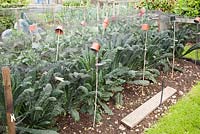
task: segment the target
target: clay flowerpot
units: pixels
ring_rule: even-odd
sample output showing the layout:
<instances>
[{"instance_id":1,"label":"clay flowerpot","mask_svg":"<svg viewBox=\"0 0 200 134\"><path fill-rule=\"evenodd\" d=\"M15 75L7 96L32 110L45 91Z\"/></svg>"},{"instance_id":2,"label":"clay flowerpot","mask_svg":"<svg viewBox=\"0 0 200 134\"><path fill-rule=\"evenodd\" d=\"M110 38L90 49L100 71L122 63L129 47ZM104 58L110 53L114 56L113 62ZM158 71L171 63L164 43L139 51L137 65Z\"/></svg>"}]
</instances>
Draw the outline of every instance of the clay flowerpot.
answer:
<instances>
[{"instance_id":1,"label":"clay flowerpot","mask_svg":"<svg viewBox=\"0 0 200 134\"><path fill-rule=\"evenodd\" d=\"M196 17L194 20L195 23L200 23L200 17Z\"/></svg>"},{"instance_id":2,"label":"clay flowerpot","mask_svg":"<svg viewBox=\"0 0 200 134\"><path fill-rule=\"evenodd\" d=\"M146 11L146 10L143 6L140 10L140 13L144 14Z\"/></svg>"},{"instance_id":3,"label":"clay flowerpot","mask_svg":"<svg viewBox=\"0 0 200 134\"><path fill-rule=\"evenodd\" d=\"M109 19L107 18L105 18L103 22L103 28L106 29L108 27L109 23Z\"/></svg>"},{"instance_id":4,"label":"clay flowerpot","mask_svg":"<svg viewBox=\"0 0 200 134\"><path fill-rule=\"evenodd\" d=\"M38 27L34 24L30 25L29 24L29 28L30 32L34 32L37 28Z\"/></svg>"},{"instance_id":5,"label":"clay flowerpot","mask_svg":"<svg viewBox=\"0 0 200 134\"><path fill-rule=\"evenodd\" d=\"M55 32L57 35L61 35L65 32L63 32L63 27L62 26L58 26L55 30Z\"/></svg>"},{"instance_id":6,"label":"clay flowerpot","mask_svg":"<svg viewBox=\"0 0 200 134\"><path fill-rule=\"evenodd\" d=\"M82 21L81 24L82 26L86 26L86 22L84 21Z\"/></svg>"},{"instance_id":7,"label":"clay flowerpot","mask_svg":"<svg viewBox=\"0 0 200 134\"><path fill-rule=\"evenodd\" d=\"M143 6L140 10L138 15L141 17L142 16L145 14L146 10Z\"/></svg>"},{"instance_id":8,"label":"clay flowerpot","mask_svg":"<svg viewBox=\"0 0 200 134\"><path fill-rule=\"evenodd\" d=\"M91 45L90 49L96 52L98 52L100 49L100 44L97 42L93 42L92 47Z\"/></svg>"},{"instance_id":9,"label":"clay flowerpot","mask_svg":"<svg viewBox=\"0 0 200 134\"><path fill-rule=\"evenodd\" d=\"M144 31L148 31L149 29L149 25L147 24L142 24L141 30L142 29Z\"/></svg>"},{"instance_id":10,"label":"clay flowerpot","mask_svg":"<svg viewBox=\"0 0 200 134\"><path fill-rule=\"evenodd\" d=\"M105 30L108 26L108 24L107 23L103 23L103 27Z\"/></svg>"}]
</instances>

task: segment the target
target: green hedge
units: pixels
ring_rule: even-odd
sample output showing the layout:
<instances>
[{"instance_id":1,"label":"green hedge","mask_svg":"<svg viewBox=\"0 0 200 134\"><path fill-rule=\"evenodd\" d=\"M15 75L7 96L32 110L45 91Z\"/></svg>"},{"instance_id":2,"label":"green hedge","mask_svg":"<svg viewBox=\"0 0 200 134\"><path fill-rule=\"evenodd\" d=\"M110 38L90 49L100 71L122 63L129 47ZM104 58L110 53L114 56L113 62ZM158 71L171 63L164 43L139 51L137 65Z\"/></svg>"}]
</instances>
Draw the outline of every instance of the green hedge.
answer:
<instances>
[{"instance_id":1,"label":"green hedge","mask_svg":"<svg viewBox=\"0 0 200 134\"><path fill-rule=\"evenodd\" d=\"M173 10L174 13L181 15L195 17L200 16L200 0L178 0L176 4L174 9Z\"/></svg>"},{"instance_id":2,"label":"green hedge","mask_svg":"<svg viewBox=\"0 0 200 134\"><path fill-rule=\"evenodd\" d=\"M141 7L145 7L150 10L162 10L164 12L174 13L180 15L185 16L189 16L193 17L200 16L200 0L151 0L145 1L147 0L142 0L138 6Z\"/></svg>"},{"instance_id":3,"label":"green hedge","mask_svg":"<svg viewBox=\"0 0 200 134\"><path fill-rule=\"evenodd\" d=\"M1 2L0 7L1 8L10 8L13 7L11 8L16 7L22 7L27 5L30 1L31 0L0 0L0 4Z\"/></svg>"}]
</instances>

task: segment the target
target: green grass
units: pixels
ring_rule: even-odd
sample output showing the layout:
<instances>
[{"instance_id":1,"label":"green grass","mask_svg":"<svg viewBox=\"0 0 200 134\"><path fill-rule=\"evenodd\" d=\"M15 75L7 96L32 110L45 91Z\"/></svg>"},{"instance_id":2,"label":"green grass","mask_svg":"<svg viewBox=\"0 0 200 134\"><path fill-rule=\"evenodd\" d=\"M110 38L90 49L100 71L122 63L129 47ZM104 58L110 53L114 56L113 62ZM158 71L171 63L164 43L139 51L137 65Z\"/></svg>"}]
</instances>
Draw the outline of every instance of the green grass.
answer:
<instances>
[{"instance_id":1,"label":"green grass","mask_svg":"<svg viewBox=\"0 0 200 134\"><path fill-rule=\"evenodd\" d=\"M184 56L184 57L189 58L196 60L200 60L200 55L200 54L198 49L199 57L199 58L197 58L196 53L198 51L194 50L196 51L193 51L190 53ZM191 46L186 45L184 49L183 55Z\"/></svg>"},{"instance_id":2,"label":"green grass","mask_svg":"<svg viewBox=\"0 0 200 134\"><path fill-rule=\"evenodd\" d=\"M146 131L145 134L200 134L200 83L197 84L197 85L192 88L192 90L175 105L171 107L167 115L162 118L151 128Z\"/></svg>"}]
</instances>

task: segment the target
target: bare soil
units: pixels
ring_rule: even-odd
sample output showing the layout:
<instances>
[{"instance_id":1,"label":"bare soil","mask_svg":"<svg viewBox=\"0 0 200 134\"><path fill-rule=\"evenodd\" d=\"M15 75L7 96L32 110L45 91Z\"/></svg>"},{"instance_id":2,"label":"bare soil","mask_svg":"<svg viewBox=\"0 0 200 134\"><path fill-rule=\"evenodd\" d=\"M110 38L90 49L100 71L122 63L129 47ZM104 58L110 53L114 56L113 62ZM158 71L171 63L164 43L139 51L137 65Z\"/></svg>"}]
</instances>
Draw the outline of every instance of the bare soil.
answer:
<instances>
[{"instance_id":1,"label":"bare soil","mask_svg":"<svg viewBox=\"0 0 200 134\"><path fill-rule=\"evenodd\" d=\"M196 82L200 80L200 66L196 65L191 62L182 59L182 60L178 59L176 62L176 67L182 68L185 71L181 72L175 72L173 78L171 78L171 72L165 74L161 72L161 75L157 79L157 83L144 87L145 94L144 97L141 93L141 87L139 86L124 84L125 90L123 90L123 94L124 104L120 109L116 108L116 107L111 100L108 105L113 111L114 115L110 116L106 114L102 115L103 118L101 122L97 124L93 129L92 124L93 117L85 114L81 114L81 119L79 122L75 122L70 116L62 116L57 119L57 124L59 128L59 134L99 134L97 133L105 134L143 134L145 130L152 126L160 118L166 114L170 106L175 104L179 99L187 93ZM156 94L161 91L162 87L162 80L165 86L169 86L176 89L177 93L171 97L163 104L154 111L135 127L131 129L122 124L121 123L121 119L131 112Z\"/></svg>"}]
</instances>

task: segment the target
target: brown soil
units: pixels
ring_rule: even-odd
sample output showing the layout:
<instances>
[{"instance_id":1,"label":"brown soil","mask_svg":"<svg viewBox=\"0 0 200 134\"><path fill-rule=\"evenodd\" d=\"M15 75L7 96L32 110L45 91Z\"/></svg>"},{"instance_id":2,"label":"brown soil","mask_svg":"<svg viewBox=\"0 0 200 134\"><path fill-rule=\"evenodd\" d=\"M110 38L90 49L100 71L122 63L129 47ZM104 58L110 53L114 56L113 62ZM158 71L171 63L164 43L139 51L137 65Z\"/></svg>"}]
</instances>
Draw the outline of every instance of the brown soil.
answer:
<instances>
[{"instance_id":1,"label":"brown soil","mask_svg":"<svg viewBox=\"0 0 200 134\"><path fill-rule=\"evenodd\" d=\"M171 78L171 73L164 74L162 73L157 79L157 84L152 84L145 87L145 94L143 97L141 94L141 87L133 85L124 84L125 89L123 92L124 100L124 104L122 108L118 109L114 106L112 102L108 103L109 107L113 110L114 115L110 116L105 114L101 116L103 117L101 122L97 124L95 128L92 127L92 116L81 114L81 120L78 122L74 122L70 116L63 117L59 117L57 121L57 126L58 124L60 134L95 134L99 133L106 134L141 134L161 117L165 115L170 106L174 104L191 89L192 85L194 85L200 78L200 66L195 65L189 61L181 60L177 60L176 66L180 68L180 67L184 69L184 73L175 72L174 76L175 77ZM121 119L138 107L157 93L161 91L162 86L162 80L164 80L165 86L169 86L177 89L177 93L174 95L149 115L141 122L135 127L131 129L120 123Z\"/></svg>"}]
</instances>

